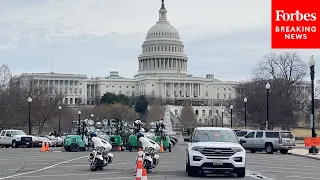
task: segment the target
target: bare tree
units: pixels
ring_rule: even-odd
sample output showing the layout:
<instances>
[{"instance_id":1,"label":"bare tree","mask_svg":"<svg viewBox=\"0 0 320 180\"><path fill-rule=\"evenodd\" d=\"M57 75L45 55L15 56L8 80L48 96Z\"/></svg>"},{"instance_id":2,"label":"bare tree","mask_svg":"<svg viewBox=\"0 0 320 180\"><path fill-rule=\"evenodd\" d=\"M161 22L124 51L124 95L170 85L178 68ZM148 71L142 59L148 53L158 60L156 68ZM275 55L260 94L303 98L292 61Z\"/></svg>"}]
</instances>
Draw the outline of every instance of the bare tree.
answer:
<instances>
[{"instance_id":1,"label":"bare tree","mask_svg":"<svg viewBox=\"0 0 320 180\"><path fill-rule=\"evenodd\" d=\"M267 54L262 61L259 62L256 68L254 68L254 79L250 82L241 84L236 88L238 94L240 94L239 98L235 100L238 113L243 117L244 107L243 99L245 95L248 99L247 106L247 117L254 123L262 125L266 118L266 91L265 86L268 81L271 84L269 101L270 107L269 111L270 115L269 123L275 125L279 125L283 128L290 128L291 125L295 125L297 120L296 114L301 111L303 107L302 105L305 98L299 87L302 84L307 72L307 64L301 59L297 53L286 52L280 55L273 53Z\"/></svg>"},{"instance_id":2,"label":"bare tree","mask_svg":"<svg viewBox=\"0 0 320 180\"><path fill-rule=\"evenodd\" d=\"M196 119L195 114L193 109L190 105L190 102L189 101L185 101L184 104L184 106L181 112L181 122L185 129L189 129L194 127L193 126L196 124Z\"/></svg>"},{"instance_id":3,"label":"bare tree","mask_svg":"<svg viewBox=\"0 0 320 180\"><path fill-rule=\"evenodd\" d=\"M11 88L11 74L9 69L7 65L3 65L0 69L0 127L4 128L5 127L9 127L13 125L14 121L11 119L14 114L14 107L15 100L17 100L16 92L17 89L14 87Z\"/></svg>"},{"instance_id":4,"label":"bare tree","mask_svg":"<svg viewBox=\"0 0 320 180\"><path fill-rule=\"evenodd\" d=\"M9 67L6 65L2 65L0 69L0 89L5 89L9 88L11 77L11 75Z\"/></svg>"},{"instance_id":5,"label":"bare tree","mask_svg":"<svg viewBox=\"0 0 320 180\"><path fill-rule=\"evenodd\" d=\"M146 124L148 124L157 120L163 119L164 117L165 110L163 106L161 104L160 100L155 100L155 101L151 107L150 105L150 109L147 114L146 119Z\"/></svg>"},{"instance_id":6,"label":"bare tree","mask_svg":"<svg viewBox=\"0 0 320 180\"><path fill-rule=\"evenodd\" d=\"M64 98L64 96L61 92L57 92L55 87L54 89L54 87L47 84L39 85L35 85L34 80L31 78L21 83L23 83L22 89L23 88L25 94L24 99L27 99L27 97L31 97L33 99L31 104L32 116L32 125L38 126L38 133L41 134L44 126L47 123L59 113L59 109L58 108L61 104Z\"/></svg>"}]
</instances>

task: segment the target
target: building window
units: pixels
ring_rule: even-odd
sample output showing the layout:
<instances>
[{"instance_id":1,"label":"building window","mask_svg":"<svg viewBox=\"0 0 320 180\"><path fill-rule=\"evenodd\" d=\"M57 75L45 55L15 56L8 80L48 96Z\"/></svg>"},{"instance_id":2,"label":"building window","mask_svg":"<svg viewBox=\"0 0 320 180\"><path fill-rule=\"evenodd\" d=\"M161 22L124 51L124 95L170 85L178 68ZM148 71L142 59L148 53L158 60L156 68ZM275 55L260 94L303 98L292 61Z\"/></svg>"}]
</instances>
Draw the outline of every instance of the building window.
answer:
<instances>
[{"instance_id":1,"label":"building window","mask_svg":"<svg viewBox=\"0 0 320 180\"><path fill-rule=\"evenodd\" d=\"M134 86L131 87L134 88Z\"/></svg>"},{"instance_id":2,"label":"building window","mask_svg":"<svg viewBox=\"0 0 320 180\"><path fill-rule=\"evenodd\" d=\"M226 99L226 94L222 95L224 96L224 99Z\"/></svg>"},{"instance_id":3,"label":"building window","mask_svg":"<svg viewBox=\"0 0 320 180\"><path fill-rule=\"evenodd\" d=\"M208 97L208 91L206 91L206 97Z\"/></svg>"},{"instance_id":4,"label":"building window","mask_svg":"<svg viewBox=\"0 0 320 180\"><path fill-rule=\"evenodd\" d=\"M77 88L74 89L74 94L77 94Z\"/></svg>"},{"instance_id":5,"label":"building window","mask_svg":"<svg viewBox=\"0 0 320 180\"><path fill-rule=\"evenodd\" d=\"M212 110L209 110L209 116L212 116Z\"/></svg>"},{"instance_id":6,"label":"building window","mask_svg":"<svg viewBox=\"0 0 320 180\"><path fill-rule=\"evenodd\" d=\"M195 114L198 115L198 110L197 111L196 109Z\"/></svg>"},{"instance_id":7,"label":"building window","mask_svg":"<svg viewBox=\"0 0 320 180\"><path fill-rule=\"evenodd\" d=\"M82 92L82 88L79 89L79 93L81 96Z\"/></svg>"},{"instance_id":8,"label":"building window","mask_svg":"<svg viewBox=\"0 0 320 180\"><path fill-rule=\"evenodd\" d=\"M202 116L205 116L205 110L202 110Z\"/></svg>"},{"instance_id":9,"label":"building window","mask_svg":"<svg viewBox=\"0 0 320 180\"><path fill-rule=\"evenodd\" d=\"M132 92L132 97L136 96L135 95L135 92L133 90Z\"/></svg>"},{"instance_id":10,"label":"building window","mask_svg":"<svg viewBox=\"0 0 320 180\"><path fill-rule=\"evenodd\" d=\"M217 94L217 99L221 98L220 97L219 91Z\"/></svg>"},{"instance_id":11,"label":"building window","mask_svg":"<svg viewBox=\"0 0 320 180\"><path fill-rule=\"evenodd\" d=\"M122 94L122 91L120 89L119 94Z\"/></svg>"}]
</instances>

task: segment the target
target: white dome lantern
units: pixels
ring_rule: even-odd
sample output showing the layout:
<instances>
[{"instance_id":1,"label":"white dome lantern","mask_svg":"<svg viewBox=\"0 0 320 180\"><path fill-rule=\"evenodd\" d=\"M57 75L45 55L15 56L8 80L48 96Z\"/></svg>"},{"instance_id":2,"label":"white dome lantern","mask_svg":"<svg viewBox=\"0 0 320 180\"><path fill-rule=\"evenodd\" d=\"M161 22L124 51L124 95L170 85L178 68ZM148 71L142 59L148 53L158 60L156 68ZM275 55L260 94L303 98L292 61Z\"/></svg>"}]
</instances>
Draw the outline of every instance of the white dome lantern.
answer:
<instances>
[{"instance_id":1,"label":"white dome lantern","mask_svg":"<svg viewBox=\"0 0 320 180\"><path fill-rule=\"evenodd\" d=\"M184 47L183 43L180 39L179 33L176 28L171 25L167 20L167 11L164 5L164 0L162 0L162 5L159 11L159 19L157 23L148 31L146 38L142 46L142 54L138 57L139 61L139 72L137 76L142 75L163 76L179 76L187 74L187 63L188 57L184 53Z\"/></svg>"}]
</instances>

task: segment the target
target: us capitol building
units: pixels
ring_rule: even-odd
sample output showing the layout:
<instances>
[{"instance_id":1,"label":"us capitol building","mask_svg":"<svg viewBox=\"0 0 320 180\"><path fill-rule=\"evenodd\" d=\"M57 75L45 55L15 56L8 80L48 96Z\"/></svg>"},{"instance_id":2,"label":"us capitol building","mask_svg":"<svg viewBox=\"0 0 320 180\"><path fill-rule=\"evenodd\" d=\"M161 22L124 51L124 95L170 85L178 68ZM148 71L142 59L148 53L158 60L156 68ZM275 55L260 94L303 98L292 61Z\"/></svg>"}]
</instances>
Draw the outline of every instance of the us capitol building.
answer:
<instances>
[{"instance_id":1,"label":"us capitol building","mask_svg":"<svg viewBox=\"0 0 320 180\"><path fill-rule=\"evenodd\" d=\"M179 33L167 20L167 11L163 1L159 13L159 20L148 32L145 40L142 45L142 52L138 59L138 73L132 78L127 78L121 77L117 71L112 71L109 76L105 77L89 78L85 75L75 74L47 73L24 73L13 78L20 81L31 77L39 85L52 85L54 93L58 93L62 92L66 95L64 103L73 106L81 104L92 105L99 103L99 99L107 92L118 94L122 94L133 97L143 95L150 98L161 98L164 104L169 104L171 113L178 117L180 115L183 100L191 100L198 122L203 123L208 123L212 116L221 117L223 111L225 119L229 119L228 107L224 106L224 102L234 98L235 94L234 87L238 82L222 81L215 79L214 74L206 74L205 78L201 77L195 77L188 72L188 58L184 53L184 45L180 38ZM223 120L225 124L228 124L227 120Z\"/></svg>"}]
</instances>

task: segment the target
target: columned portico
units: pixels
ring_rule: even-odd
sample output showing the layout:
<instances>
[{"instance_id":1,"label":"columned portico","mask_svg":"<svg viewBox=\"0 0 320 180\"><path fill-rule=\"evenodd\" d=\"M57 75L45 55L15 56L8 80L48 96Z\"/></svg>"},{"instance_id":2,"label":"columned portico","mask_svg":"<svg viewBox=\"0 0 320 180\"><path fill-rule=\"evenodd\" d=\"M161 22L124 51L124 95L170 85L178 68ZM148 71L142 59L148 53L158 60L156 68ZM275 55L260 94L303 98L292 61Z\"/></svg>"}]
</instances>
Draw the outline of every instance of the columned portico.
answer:
<instances>
[{"instance_id":1,"label":"columned portico","mask_svg":"<svg viewBox=\"0 0 320 180\"><path fill-rule=\"evenodd\" d=\"M185 83L181 82L168 82L170 81L162 83L160 87L163 91L162 97L200 97L200 83L196 83L188 82Z\"/></svg>"}]
</instances>

